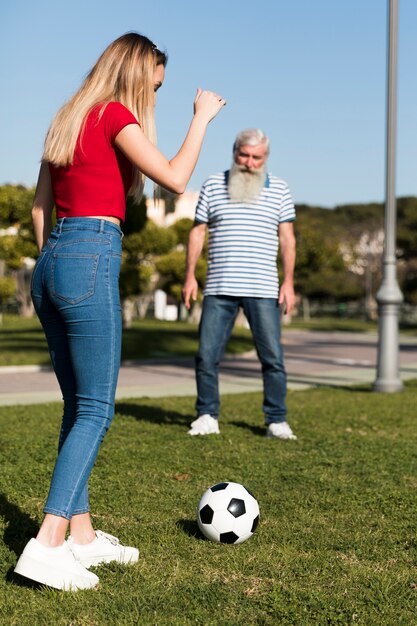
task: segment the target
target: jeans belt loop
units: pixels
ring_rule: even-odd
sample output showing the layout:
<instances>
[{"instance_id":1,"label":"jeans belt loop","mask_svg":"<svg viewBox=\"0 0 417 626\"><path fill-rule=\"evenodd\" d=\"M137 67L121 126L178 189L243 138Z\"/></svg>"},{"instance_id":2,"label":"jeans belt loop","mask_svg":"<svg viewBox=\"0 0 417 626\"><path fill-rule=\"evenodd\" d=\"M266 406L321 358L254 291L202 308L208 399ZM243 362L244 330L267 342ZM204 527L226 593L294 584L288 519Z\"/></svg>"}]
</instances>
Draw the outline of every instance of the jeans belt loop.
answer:
<instances>
[{"instance_id":1,"label":"jeans belt loop","mask_svg":"<svg viewBox=\"0 0 417 626\"><path fill-rule=\"evenodd\" d=\"M101 235L102 234L104 233L105 220L101 219L100 222L100 227L99 231Z\"/></svg>"}]
</instances>

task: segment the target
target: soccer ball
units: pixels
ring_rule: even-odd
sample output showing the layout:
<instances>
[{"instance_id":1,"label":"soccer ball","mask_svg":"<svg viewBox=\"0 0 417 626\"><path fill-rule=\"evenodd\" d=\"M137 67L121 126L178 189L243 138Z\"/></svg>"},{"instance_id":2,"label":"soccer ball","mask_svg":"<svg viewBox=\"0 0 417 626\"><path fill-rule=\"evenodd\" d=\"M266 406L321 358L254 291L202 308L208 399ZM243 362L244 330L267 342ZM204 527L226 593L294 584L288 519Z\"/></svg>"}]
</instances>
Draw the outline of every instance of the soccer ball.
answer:
<instances>
[{"instance_id":1,"label":"soccer ball","mask_svg":"<svg viewBox=\"0 0 417 626\"><path fill-rule=\"evenodd\" d=\"M209 539L216 542L230 544L239 544L251 537L259 523L259 508L257 500L243 485L232 482L221 482L208 489L201 498L197 508L197 522L202 533Z\"/></svg>"}]
</instances>

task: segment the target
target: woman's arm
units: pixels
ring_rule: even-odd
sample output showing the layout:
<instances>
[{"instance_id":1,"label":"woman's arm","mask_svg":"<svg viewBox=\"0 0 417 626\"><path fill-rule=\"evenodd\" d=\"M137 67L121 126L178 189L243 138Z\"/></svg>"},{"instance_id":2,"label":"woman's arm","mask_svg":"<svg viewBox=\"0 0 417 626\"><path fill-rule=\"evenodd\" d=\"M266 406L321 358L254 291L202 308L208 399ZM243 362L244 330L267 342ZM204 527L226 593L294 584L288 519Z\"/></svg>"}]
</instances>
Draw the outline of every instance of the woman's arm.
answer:
<instances>
[{"instance_id":1,"label":"woman's arm","mask_svg":"<svg viewBox=\"0 0 417 626\"><path fill-rule=\"evenodd\" d=\"M163 187L175 193L183 193L195 167L202 145L204 137L208 124L217 114L225 104L225 100L212 92L198 90L194 105L194 115L189 129L183 144L175 157L169 160L147 139L140 127L134 124L127 125L120 131L115 139L116 144L133 164L146 176Z\"/></svg>"},{"instance_id":2,"label":"woman's arm","mask_svg":"<svg viewBox=\"0 0 417 626\"><path fill-rule=\"evenodd\" d=\"M39 253L47 241L52 229L52 212L54 204L50 174L47 162L42 162L40 170L34 199L32 209L32 220L35 238Z\"/></svg>"}]
</instances>

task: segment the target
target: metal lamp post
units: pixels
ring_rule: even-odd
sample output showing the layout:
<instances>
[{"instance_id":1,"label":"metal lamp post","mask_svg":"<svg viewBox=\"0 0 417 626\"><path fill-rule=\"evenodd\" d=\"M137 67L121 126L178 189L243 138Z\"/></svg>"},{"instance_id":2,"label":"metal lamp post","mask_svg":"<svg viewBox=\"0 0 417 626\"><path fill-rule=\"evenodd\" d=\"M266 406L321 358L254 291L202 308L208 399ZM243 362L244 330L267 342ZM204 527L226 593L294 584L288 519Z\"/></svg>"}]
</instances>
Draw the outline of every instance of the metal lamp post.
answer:
<instances>
[{"instance_id":1,"label":"metal lamp post","mask_svg":"<svg viewBox=\"0 0 417 626\"><path fill-rule=\"evenodd\" d=\"M397 85L396 81L397 67L398 17L398 0L389 0L388 71L387 100L386 176L385 231L385 238L383 262L383 279L376 296L378 304L378 343L377 376L373 387L375 391L386 392L395 392L401 390L403 386L399 374L399 346L398 313L403 297L397 281L396 270L396 205L395 182L396 132L396 99Z\"/></svg>"}]
</instances>

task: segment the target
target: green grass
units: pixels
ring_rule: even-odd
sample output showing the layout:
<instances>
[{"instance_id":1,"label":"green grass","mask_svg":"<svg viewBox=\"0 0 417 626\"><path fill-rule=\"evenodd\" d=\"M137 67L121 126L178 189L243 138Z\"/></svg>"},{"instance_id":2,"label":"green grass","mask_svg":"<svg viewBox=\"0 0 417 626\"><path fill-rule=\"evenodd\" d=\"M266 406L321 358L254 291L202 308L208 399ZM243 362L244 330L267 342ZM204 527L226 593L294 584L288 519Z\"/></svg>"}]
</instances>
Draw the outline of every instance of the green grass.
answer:
<instances>
[{"instance_id":1,"label":"green grass","mask_svg":"<svg viewBox=\"0 0 417 626\"><path fill-rule=\"evenodd\" d=\"M198 346L198 330L196 325L180 322L162 322L154 320L134 321L132 328L123 330L123 337L122 360L129 360L176 356L194 356ZM24 365L31 364L50 365L50 360L43 331L37 318L29 319L20 318L16 316L4 316L4 320L0 328L0 366L9 365ZM235 328L227 349L228 353L240 353L253 349L253 344L250 332L243 328Z\"/></svg>"},{"instance_id":2,"label":"green grass","mask_svg":"<svg viewBox=\"0 0 417 626\"><path fill-rule=\"evenodd\" d=\"M123 329L122 360L131 360L178 356L194 356L198 346L198 330L196 325L183 322L163 322L155 320L136 320L131 329ZM25 365L30 364L49 365L50 361L43 331L37 318L27 319L5 314L3 323L0 327L0 366L9 365ZM290 325L285 327L285 332L301 329L310 330L359 332L376 331L376 324L360 320L331 318L314 318L307 322L300 319L293 319ZM253 349L253 342L249 330L236 327L227 348L229 354L242 353ZM405 328L401 331L415 335L416 328Z\"/></svg>"},{"instance_id":3,"label":"green grass","mask_svg":"<svg viewBox=\"0 0 417 626\"><path fill-rule=\"evenodd\" d=\"M198 348L198 329L196 325L183 322L164 322L152 320L134 321L133 328L123 330L123 340L122 359L130 359L160 357L168 357L173 355L188 356L194 356ZM227 353L234 354L243 352L253 349L253 343L250 331L243 328L235 328L227 348Z\"/></svg>"},{"instance_id":4,"label":"green grass","mask_svg":"<svg viewBox=\"0 0 417 626\"><path fill-rule=\"evenodd\" d=\"M131 400L118 404L116 418L102 448L89 485L96 526L141 549L139 564L129 567L111 565L95 569L101 581L98 589L71 594L28 585L11 572L25 543L37 530L53 464L60 416L60 404L0 408L2 471L0 477L0 621L2 626L207 625L320 625L411 626L417 623L416 519L415 498L417 483L417 431L415 421L417 383L409 383L401 394L374 394L366 388L351 390L323 388L288 394L290 421L299 438L295 443L264 439L258 394L223 397L221 436L190 438L185 433L193 414L194 398L179 398ZM208 542L199 535L195 520L195 507L207 486L226 479L246 484L260 501L261 522L253 537L239 546L223 546Z\"/></svg>"},{"instance_id":5,"label":"green grass","mask_svg":"<svg viewBox=\"0 0 417 626\"><path fill-rule=\"evenodd\" d=\"M194 356L198 347L198 330L196 325L183 322L164 322L153 320L134 321L132 328L123 330L123 337L122 360L130 360L178 356ZM39 321L36 317L28 319L10 315L5 315L0 326L0 366L9 365L49 365L50 361L45 338ZM364 322L352 320L340 320L327 318L322 320L313 320L306 322L295 320L285 330L302 329L364 331L376 328ZM227 353L232 354L240 353L254 349L250 331L243 328L235 328L231 339L227 347Z\"/></svg>"},{"instance_id":6,"label":"green grass","mask_svg":"<svg viewBox=\"0 0 417 626\"><path fill-rule=\"evenodd\" d=\"M293 318L291 321L290 328L295 329L317 330L324 331L367 332L377 332L377 323L360 319L331 317L321 317L319 318L311 318L310 320L306 321L300 318Z\"/></svg>"}]
</instances>

